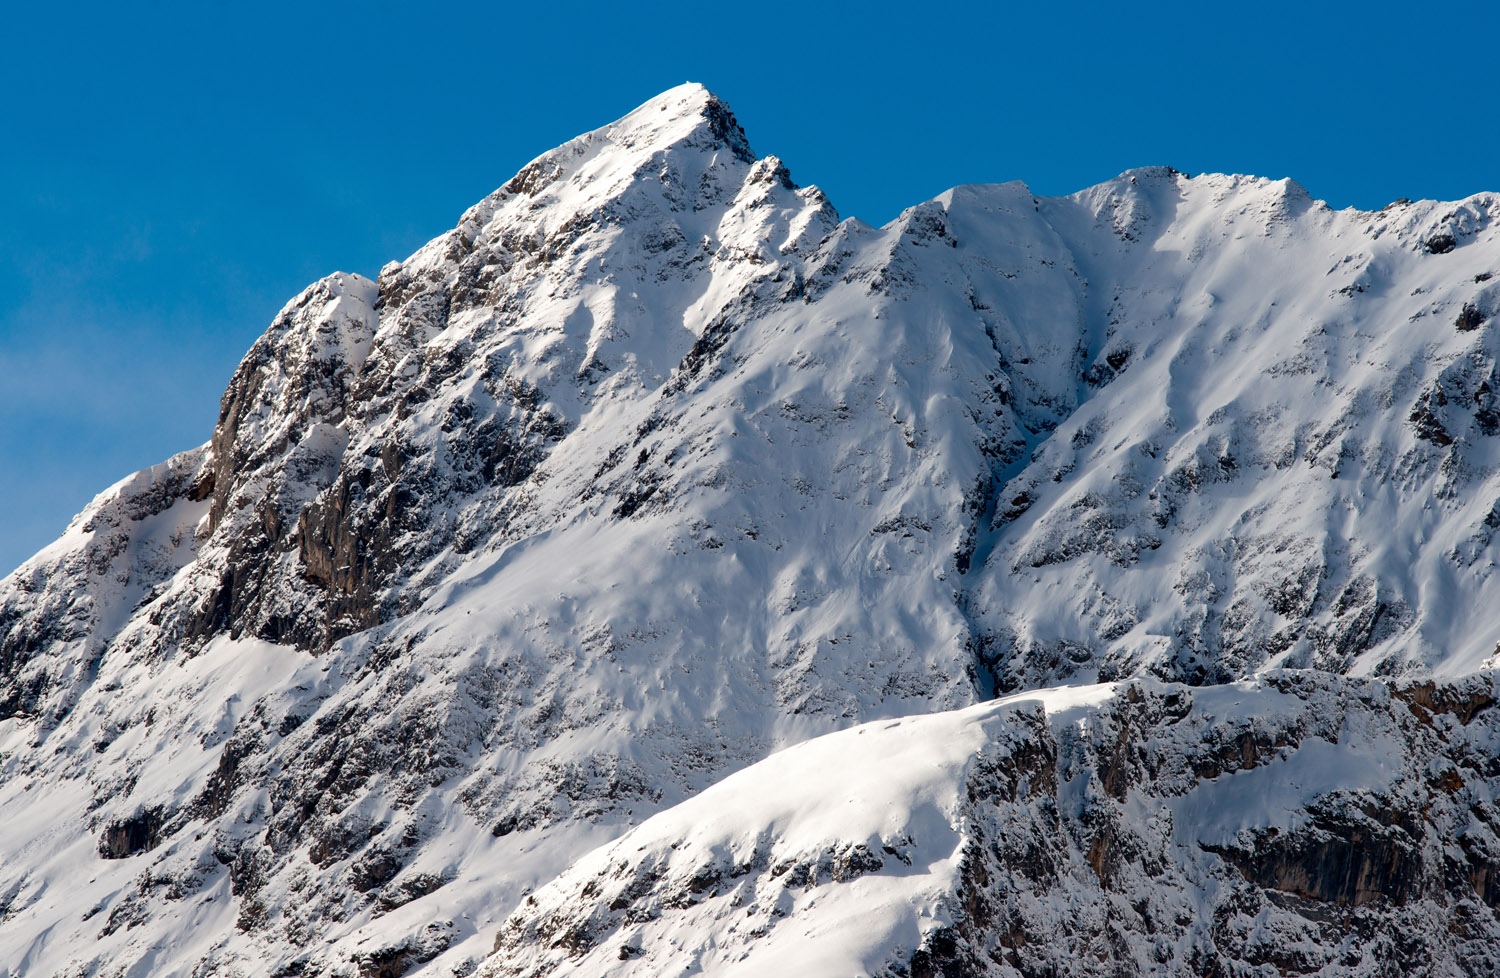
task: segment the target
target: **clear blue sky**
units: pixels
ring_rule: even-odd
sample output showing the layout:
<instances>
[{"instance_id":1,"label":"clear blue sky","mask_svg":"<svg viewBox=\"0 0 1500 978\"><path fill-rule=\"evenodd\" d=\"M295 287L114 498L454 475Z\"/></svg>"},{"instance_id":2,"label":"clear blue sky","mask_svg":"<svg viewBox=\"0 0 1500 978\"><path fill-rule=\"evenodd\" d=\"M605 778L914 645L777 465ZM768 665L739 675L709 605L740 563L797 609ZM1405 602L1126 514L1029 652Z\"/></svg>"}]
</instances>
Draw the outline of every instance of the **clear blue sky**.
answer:
<instances>
[{"instance_id":1,"label":"clear blue sky","mask_svg":"<svg viewBox=\"0 0 1500 978\"><path fill-rule=\"evenodd\" d=\"M1038 194L1066 194L1143 163L1293 177L1335 206L1378 207L1399 196L1452 199L1500 187L1494 42L1500 4L961 4L957 3L765 4L232 4L210 1L194 4L13 4L6 14L0 84L0 574L55 537L94 493L128 473L209 438L221 392L239 358L281 305L309 282L338 268L373 275L385 261L406 256L534 156L684 80L701 81L731 103L758 152L781 155L799 182L820 184L843 214L878 223L954 184L1025 179Z\"/></svg>"}]
</instances>

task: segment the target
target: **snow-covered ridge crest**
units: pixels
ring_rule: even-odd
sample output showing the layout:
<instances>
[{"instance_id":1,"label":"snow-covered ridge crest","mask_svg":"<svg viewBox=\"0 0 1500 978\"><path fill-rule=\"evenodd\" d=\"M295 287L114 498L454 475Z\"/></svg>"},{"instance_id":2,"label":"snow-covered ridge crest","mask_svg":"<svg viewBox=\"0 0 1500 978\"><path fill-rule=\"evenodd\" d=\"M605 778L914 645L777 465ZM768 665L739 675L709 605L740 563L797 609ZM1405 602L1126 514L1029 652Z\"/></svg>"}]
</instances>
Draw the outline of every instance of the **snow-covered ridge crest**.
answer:
<instances>
[{"instance_id":1,"label":"snow-covered ridge crest","mask_svg":"<svg viewBox=\"0 0 1500 978\"><path fill-rule=\"evenodd\" d=\"M378 276L325 278L285 307L230 380L211 442L95 503L98 514L0 585L0 816L46 796L47 810L0 841L0 954L40 973L131 967L156 973L448 974L478 967L504 929L500 969L565 966L537 934L599 907L554 905L538 918L517 902L598 845L681 803L710 825L705 789L775 752L864 723L960 710L1004 694L1071 685L1114 697L1083 712L1111 731L1122 683L1161 705L1161 684L1253 684L1240 710L1198 711L1194 737L1228 735L1209 715L1282 723L1280 678L1308 674L1329 717L1358 700L1362 729L1388 730L1413 764L1452 760L1403 697L1465 729L1472 761L1489 749L1482 676L1500 635L1493 535L1500 522L1500 293L1496 198L1397 204L1380 212L1331 211L1290 182L1144 168L1066 198L1038 198L1022 184L960 186L878 228L840 218L816 187L797 187L775 157L756 157L725 105L689 85L537 159L440 237ZM1042 846L1020 894L1095 880L1088 904L1108 919L1114 880L1176 864L1189 876L1165 901L1240 877L1263 889L1308 869L1272 841L1212 839L1192 858L1099 842L1100 806L1077 809L1063 848ZM913 811L945 812L944 859L990 817L967 800L979 768L939 749L952 762L932 785L960 808L912 800ZM1129 743L1161 741L1166 770L1197 756L1166 709L1132 707ZM1104 735L1064 777L1124 806ZM1490 831L1480 763L1472 822L1443 801L1438 834L1463 831L1481 863ZM875 837L853 818L824 869L853 872ZM967 848L945 891L995 902ZM1348 895L1326 875L1303 886L1310 921ZM1059 954L1037 909L1021 971ZM781 819L730 821L780 855ZM1466 861L1449 901L1492 893ZM1014 823L1059 837L1042 797ZM892 974L948 953L926 938ZM602 949L624 911L593 920ZM1036 710L997 706L1006 730ZM1378 898L1439 893L1408 881ZM683 931L718 934L688 907ZM1367 742L1328 732L1334 755ZM589 884L573 870L549 894Z\"/></svg>"},{"instance_id":2,"label":"snow-covered ridge crest","mask_svg":"<svg viewBox=\"0 0 1500 978\"><path fill-rule=\"evenodd\" d=\"M521 902L503 926L481 975L498 978L700 973L707 975L975 975L1258 974L1267 969L1361 975L1392 966L1434 973L1483 974L1500 942L1500 890L1491 879L1498 813L1490 800L1496 728L1494 675L1457 687L1397 686L1302 672L1206 689L1138 682L1025 693L962 710L861 726L781 751L601 847Z\"/></svg>"},{"instance_id":3,"label":"snow-covered ridge crest","mask_svg":"<svg viewBox=\"0 0 1500 978\"><path fill-rule=\"evenodd\" d=\"M0 582L0 719L20 718L0 738L0 757L9 759L30 733L44 733L58 723L92 680L111 641L128 642L122 635L131 625L142 626L140 611L167 590L173 577L196 556L196 529L207 518L210 475L207 444L135 473L99 494L70 524L62 536ZM36 649L52 650L52 655L40 658L26 653Z\"/></svg>"}]
</instances>

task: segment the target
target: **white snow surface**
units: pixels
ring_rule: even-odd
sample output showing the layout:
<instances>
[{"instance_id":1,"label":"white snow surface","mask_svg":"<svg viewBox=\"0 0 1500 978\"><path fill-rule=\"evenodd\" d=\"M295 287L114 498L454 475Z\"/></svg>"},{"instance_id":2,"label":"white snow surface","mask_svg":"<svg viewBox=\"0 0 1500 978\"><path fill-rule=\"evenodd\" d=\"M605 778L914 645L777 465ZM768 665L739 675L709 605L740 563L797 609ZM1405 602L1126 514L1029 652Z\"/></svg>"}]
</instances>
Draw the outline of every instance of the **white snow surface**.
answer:
<instances>
[{"instance_id":1,"label":"white snow surface","mask_svg":"<svg viewBox=\"0 0 1500 978\"><path fill-rule=\"evenodd\" d=\"M611 957L636 937L585 951L517 945L485 968L602 974L741 967L874 974L943 923L966 834L962 795L999 724L1041 702L1054 718L1091 714L1126 682L1222 684L1245 722L1276 715L1286 695L1255 681L1300 671L1408 682L1489 675L1500 639L1495 530L1500 524L1500 196L1394 204L1379 212L1333 211L1291 181L1142 168L1066 198L1035 198L1022 183L958 187L877 228L845 218L773 157L756 157L724 106L691 84L540 157L418 253L368 279L336 273L289 302L234 376L211 442L116 484L0 589L0 974L373 974L393 955L415 974L465 974L487 957L500 927L541 927L516 902L582 858L534 898L548 912L634 845L670 870L763 848L767 865L912 835L914 860L757 905L781 923L726 931L726 901L640 923L641 956ZM1195 868L1253 828L1298 831L1317 798L1392 784L1380 750L1313 738L1284 761L1183 791L1173 810ZM156 812L163 837L118 860L99 856L109 828ZM1421 754L1391 727L1388 754Z\"/></svg>"}]
</instances>

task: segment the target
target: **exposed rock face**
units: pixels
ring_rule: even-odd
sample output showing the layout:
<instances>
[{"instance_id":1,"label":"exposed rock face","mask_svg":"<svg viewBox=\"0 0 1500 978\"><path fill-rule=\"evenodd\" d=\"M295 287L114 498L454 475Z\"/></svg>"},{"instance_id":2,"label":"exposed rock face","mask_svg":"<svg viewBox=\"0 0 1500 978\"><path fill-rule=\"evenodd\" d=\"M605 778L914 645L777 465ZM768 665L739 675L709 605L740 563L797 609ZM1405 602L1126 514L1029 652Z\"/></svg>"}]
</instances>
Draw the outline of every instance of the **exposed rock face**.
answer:
<instances>
[{"instance_id":1,"label":"exposed rock face","mask_svg":"<svg viewBox=\"0 0 1500 978\"><path fill-rule=\"evenodd\" d=\"M106 826L100 836L99 851L101 856L108 859L118 859L148 851L159 844L162 815L159 809L148 809L126 818L113 821Z\"/></svg>"},{"instance_id":2,"label":"exposed rock face","mask_svg":"<svg viewBox=\"0 0 1500 978\"><path fill-rule=\"evenodd\" d=\"M240 364L224 396L212 442L213 488L209 543L199 561L198 577L219 573L186 620L183 637L190 645L226 631L307 646L325 639L333 625L315 604L311 609L287 576L296 573L293 533L309 504L334 481L349 441L351 390L370 350L376 325L374 285L361 277L337 275L316 284L287 306ZM316 580L309 564L305 575Z\"/></svg>"},{"instance_id":3,"label":"exposed rock face","mask_svg":"<svg viewBox=\"0 0 1500 978\"><path fill-rule=\"evenodd\" d=\"M1179 866L1162 891L1334 907L1316 949L1356 926L1394 940L1406 909L1473 900L1481 946L1497 883L1450 802L1367 811L1321 791L1300 800L1294 825L1165 845L1127 818L1139 798L1172 798L1158 771L1209 781L1304 743L1302 727L1200 728L1208 743L1148 762L1190 689L1269 675L1370 700L1360 708L1411 764L1456 760L1410 715L1481 730L1492 692L1454 681L1491 667L1500 630L1493 533L1500 524L1500 355L1494 326L1497 198L1397 204L1378 213L1333 212L1293 183L1145 168L1067 198L1036 198L1021 184L956 188L877 229L838 214L773 157L757 157L726 106L689 85L540 157L418 253L369 279L333 274L287 304L232 377L209 444L127 479L95 500L59 541L0 583L0 814L17 827L0 839L0 953L39 973L139 968L157 973L443 974L477 968L514 903L590 849L777 749L872 720L958 709L1009 691L1133 681L1150 695L1090 720L1115 739L1080 747L1037 714L1010 753L972 743L1000 779L972 791L1038 793L1004 867L959 854L966 869L930 893L987 907L903 945L909 971L1062 967L1071 946L1022 927L1027 955L995 958L996 879L1026 866L1035 899L1077 877L1112 908L1116 882ZM861 884L904 863L908 842L833 834L787 861L750 854L669 899L686 905L736 876ZM502 932L501 970L540 967L527 945L573 932L517 916ZM1207 970L1246 948L1179 923L1171 960ZM1047 814L1073 783L1086 760L1098 799ZM638 963L656 952L625 936L610 960Z\"/></svg>"}]
</instances>

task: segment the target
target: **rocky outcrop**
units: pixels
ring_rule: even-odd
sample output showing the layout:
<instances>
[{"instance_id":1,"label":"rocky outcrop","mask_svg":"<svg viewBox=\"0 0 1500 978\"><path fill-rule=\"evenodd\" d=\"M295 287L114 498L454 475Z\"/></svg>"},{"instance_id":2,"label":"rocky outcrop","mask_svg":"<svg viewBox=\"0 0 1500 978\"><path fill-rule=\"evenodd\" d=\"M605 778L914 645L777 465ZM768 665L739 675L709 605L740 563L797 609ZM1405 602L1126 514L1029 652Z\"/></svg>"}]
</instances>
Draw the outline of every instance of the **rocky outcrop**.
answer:
<instances>
[{"instance_id":1,"label":"rocky outcrop","mask_svg":"<svg viewBox=\"0 0 1500 978\"><path fill-rule=\"evenodd\" d=\"M163 824L163 814L160 809L153 808L138 812L128 817L111 821L101 833L98 849L101 856L107 859L120 859L153 849L160 843Z\"/></svg>"}]
</instances>

